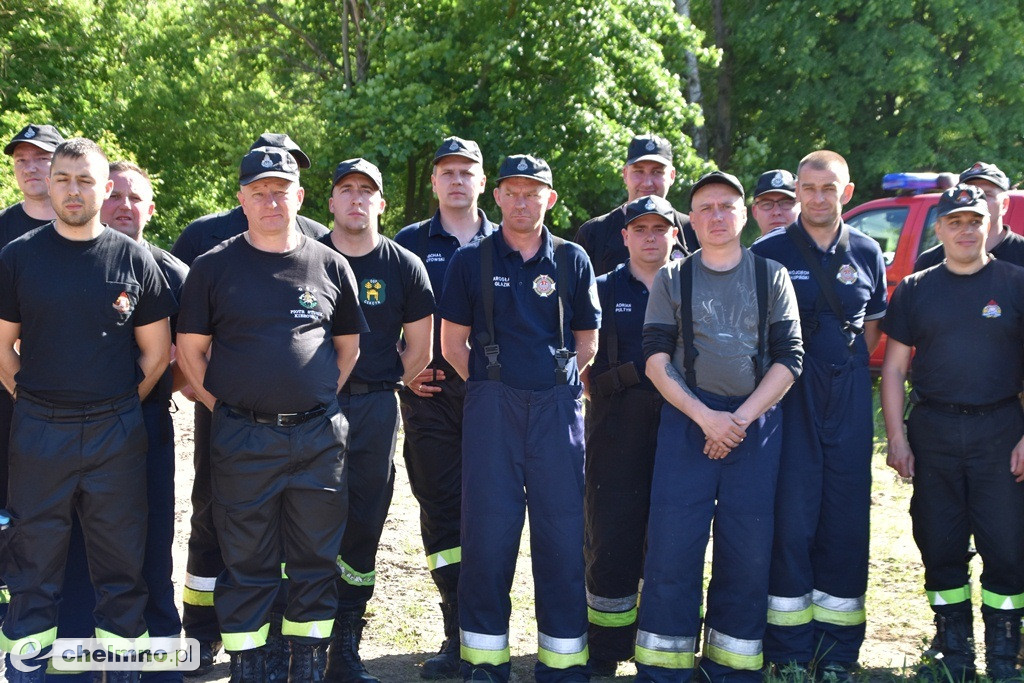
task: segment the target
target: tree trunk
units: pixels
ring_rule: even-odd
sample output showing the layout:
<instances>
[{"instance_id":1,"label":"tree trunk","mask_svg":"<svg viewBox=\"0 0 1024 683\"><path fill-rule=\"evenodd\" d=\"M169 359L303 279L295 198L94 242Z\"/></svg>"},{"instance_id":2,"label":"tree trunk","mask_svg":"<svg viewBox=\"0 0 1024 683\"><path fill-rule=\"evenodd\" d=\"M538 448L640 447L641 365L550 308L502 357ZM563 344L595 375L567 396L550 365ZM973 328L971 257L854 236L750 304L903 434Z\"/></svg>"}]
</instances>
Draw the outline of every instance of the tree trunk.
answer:
<instances>
[{"instance_id":1,"label":"tree trunk","mask_svg":"<svg viewBox=\"0 0 1024 683\"><path fill-rule=\"evenodd\" d=\"M696 104L703 110L703 97L699 72L695 53L687 51L687 73L686 77L687 87L687 98L689 102ZM692 133L694 148L702 158L707 158L707 144L706 129L704 125L694 125ZM675 8L677 13L689 20L691 16L690 9L690 0L675 0Z\"/></svg>"},{"instance_id":2,"label":"tree trunk","mask_svg":"<svg viewBox=\"0 0 1024 683\"><path fill-rule=\"evenodd\" d=\"M732 147L731 95L732 91L732 61L730 45L730 33L723 16L723 0L711 0L716 45L724 52L717 80L718 87L714 136L715 140L715 160L719 168L727 168L731 161Z\"/></svg>"}]
</instances>

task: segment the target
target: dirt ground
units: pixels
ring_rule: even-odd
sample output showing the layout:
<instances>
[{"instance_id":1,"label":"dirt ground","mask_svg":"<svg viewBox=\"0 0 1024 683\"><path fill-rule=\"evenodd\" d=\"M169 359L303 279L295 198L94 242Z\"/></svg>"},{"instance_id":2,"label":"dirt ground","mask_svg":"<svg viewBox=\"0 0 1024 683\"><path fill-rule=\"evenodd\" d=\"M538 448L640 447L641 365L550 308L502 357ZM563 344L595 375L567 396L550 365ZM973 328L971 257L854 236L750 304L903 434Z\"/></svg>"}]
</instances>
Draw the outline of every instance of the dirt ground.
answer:
<instances>
[{"instance_id":1,"label":"dirt ground","mask_svg":"<svg viewBox=\"0 0 1024 683\"><path fill-rule=\"evenodd\" d=\"M368 608L368 622L361 651L369 671L387 683L417 682L419 663L435 652L443 637L437 593L427 573L419 534L417 505L410 492L399 444L395 494L378 557L376 593ZM900 481L884 465L884 456L876 454L874 467L875 485L873 491L871 581L868 597L868 633L860 661L874 680L890 680L915 664L931 631L930 615L922 589L921 565L911 536L908 510L910 485ZM524 533L512 599L513 615L510 630L514 681L532 683L536 646L536 629L533 617L533 589L529 566L528 530ZM178 395L174 397L181 408L175 416L177 443L175 573L179 604L184 576L192 478L192 406ZM228 679L227 658L222 654L213 672L200 681L218 681ZM633 664L620 665L618 680L627 680L636 672Z\"/></svg>"}]
</instances>

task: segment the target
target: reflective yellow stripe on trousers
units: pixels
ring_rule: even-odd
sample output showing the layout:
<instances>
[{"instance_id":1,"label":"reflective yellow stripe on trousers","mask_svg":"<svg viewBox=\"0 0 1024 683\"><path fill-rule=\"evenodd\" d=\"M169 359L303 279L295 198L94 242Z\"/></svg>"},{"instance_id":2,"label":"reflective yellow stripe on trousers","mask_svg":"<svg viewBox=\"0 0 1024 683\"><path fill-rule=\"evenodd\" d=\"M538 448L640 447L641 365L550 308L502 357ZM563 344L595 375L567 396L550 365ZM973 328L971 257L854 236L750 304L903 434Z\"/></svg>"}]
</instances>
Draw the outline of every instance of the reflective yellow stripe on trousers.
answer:
<instances>
[{"instance_id":1,"label":"reflective yellow stripe on trousers","mask_svg":"<svg viewBox=\"0 0 1024 683\"><path fill-rule=\"evenodd\" d=\"M813 615L815 620L840 626L855 626L866 622L865 599L864 595L852 598L844 598L833 596L815 589L812 594L813 604Z\"/></svg>"},{"instance_id":2,"label":"reflective yellow stripe on trousers","mask_svg":"<svg viewBox=\"0 0 1024 683\"><path fill-rule=\"evenodd\" d=\"M762 641L736 638L709 628L706 632L706 656L716 663L738 670L759 670L763 667Z\"/></svg>"},{"instance_id":3,"label":"reflective yellow stripe on trousers","mask_svg":"<svg viewBox=\"0 0 1024 683\"><path fill-rule=\"evenodd\" d=\"M462 659L473 665L484 664L490 664L496 666L509 662L510 658L509 639L508 633L497 635L481 634L460 629L461 646L460 650Z\"/></svg>"},{"instance_id":4,"label":"reflective yellow stripe on trousers","mask_svg":"<svg viewBox=\"0 0 1024 683\"><path fill-rule=\"evenodd\" d=\"M694 668L696 638L683 636L667 636L638 630L635 649L635 661L640 664L672 669L690 669Z\"/></svg>"},{"instance_id":5,"label":"reflective yellow stripe on trousers","mask_svg":"<svg viewBox=\"0 0 1024 683\"><path fill-rule=\"evenodd\" d=\"M613 628L631 625L636 621L638 594L620 598L608 598L595 595L587 591L588 619L590 623L599 626Z\"/></svg>"},{"instance_id":6,"label":"reflective yellow stripe on trousers","mask_svg":"<svg viewBox=\"0 0 1024 683\"><path fill-rule=\"evenodd\" d=\"M564 669L574 666L586 666L588 657L587 635L585 631L581 636L573 638L556 638L543 633L538 633L538 661L554 669Z\"/></svg>"}]
</instances>

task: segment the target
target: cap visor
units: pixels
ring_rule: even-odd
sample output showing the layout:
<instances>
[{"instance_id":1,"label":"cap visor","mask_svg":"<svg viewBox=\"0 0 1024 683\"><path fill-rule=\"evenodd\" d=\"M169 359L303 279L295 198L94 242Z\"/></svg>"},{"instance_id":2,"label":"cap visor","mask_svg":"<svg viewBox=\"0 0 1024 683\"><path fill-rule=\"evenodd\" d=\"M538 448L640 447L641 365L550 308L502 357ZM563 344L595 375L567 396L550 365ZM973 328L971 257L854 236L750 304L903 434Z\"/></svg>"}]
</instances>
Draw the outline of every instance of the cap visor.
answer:
<instances>
[{"instance_id":1,"label":"cap visor","mask_svg":"<svg viewBox=\"0 0 1024 683\"><path fill-rule=\"evenodd\" d=\"M770 188L754 195L753 194L753 199L756 199L761 196L771 193L775 193L782 194L794 199L796 198L795 192L786 189L778 188Z\"/></svg>"},{"instance_id":2,"label":"cap visor","mask_svg":"<svg viewBox=\"0 0 1024 683\"><path fill-rule=\"evenodd\" d=\"M937 217L943 217L957 213L969 212L974 213L980 216L986 217L990 216L987 210L979 210L978 207L957 207L943 213L937 214Z\"/></svg>"},{"instance_id":3,"label":"cap visor","mask_svg":"<svg viewBox=\"0 0 1024 683\"><path fill-rule=\"evenodd\" d=\"M549 187L553 187L552 183L545 179L538 177L534 175L524 174L514 174L510 175L504 176L498 179L498 184L507 179L514 178L525 178L533 180L541 183Z\"/></svg>"},{"instance_id":4,"label":"cap visor","mask_svg":"<svg viewBox=\"0 0 1024 683\"><path fill-rule=\"evenodd\" d=\"M655 161L663 164L667 166L672 166L672 161L663 156L655 154L641 156L627 160L626 165L631 165L643 161Z\"/></svg>"},{"instance_id":5,"label":"cap visor","mask_svg":"<svg viewBox=\"0 0 1024 683\"><path fill-rule=\"evenodd\" d=\"M240 181L240 185L244 186L261 179L272 177L295 181L299 181L299 176L296 174L291 174L279 171L267 171Z\"/></svg>"},{"instance_id":6,"label":"cap visor","mask_svg":"<svg viewBox=\"0 0 1024 683\"><path fill-rule=\"evenodd\" d=\"M32 145L49 152L54 152L56 148L56 145L48 142L31 139L16 139L7 144L4 149L4 154L8 155L12 155L16 146L23 143Z\"/></svg>"},{"instance_id":7,"label":"cap visor","mask_svg":"<svg viewBox=\"0 0 1024 683\"><path fill-rule=\"evenodd\" d=\"M311 167L311 162L308 156L300 150L296 149L289 149L288 151L296 161L300 169L307 169Z\"/></svg>"},{"instance_id":8,"label":"cap visor","mask_svg":"<svg viewBox=\"0 0 1024 683\"><path fill-rule=\"evenodd\" d=\"M435 164L442 159L453 156L458 156L478 163L482 163L482 159L478 157L474 156L470 153L465 151L460 150L458 151L453 151L438 155L434 157L434 162Z\"/></svg>"}]
</instances>

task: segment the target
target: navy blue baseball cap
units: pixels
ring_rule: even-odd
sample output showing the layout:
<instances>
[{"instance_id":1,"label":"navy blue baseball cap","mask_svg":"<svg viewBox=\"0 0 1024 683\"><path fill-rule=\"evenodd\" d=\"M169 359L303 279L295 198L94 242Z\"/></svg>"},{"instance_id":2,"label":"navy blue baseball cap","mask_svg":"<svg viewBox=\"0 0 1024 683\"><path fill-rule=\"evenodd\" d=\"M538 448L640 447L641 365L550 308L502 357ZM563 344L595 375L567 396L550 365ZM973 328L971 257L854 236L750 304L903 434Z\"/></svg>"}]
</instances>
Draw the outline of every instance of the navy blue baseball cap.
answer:
<instances>
[{"instance_id":1,"label":"navy blue baseball cap","mask_svg":"<svg viewBox=\"0 0 1024 683\"><path fill-rule=\"evenodd\" d=\"M995 165L978 161L969 168L962 171L959 177L959 182L964 183L971 180L984 180L992 183L1004 191L1009 190L1009 181L1007 176Z\"/></svg>"},{"instance_id":2,"label":"navy blue baseball cap","mask_svg":"<svg viewBox=\"0 0 1024 683\"><path fill-rule=\"evenodd\" d=\"M675 215L675 211L669 202L665 199L656 195L651 195L638 198L629 203L625 209L625 223L627 226L633 221L644 216L654 214L658 215L666 219L670 224L674 223Z\"/></svg>"},{"instance_id":3,"label":"navy blue baseball cap","mask_svg":"<svg viewBox=\"0 0 1024 683\"><path fill-rule=\"evenodd\" d=\"M383 192L383 185L381 173L375 165L368 161L362 158L355 158L340 162L334 171L332 188L343 178L353 173L360 173L369 177L376 184L378 191Z\"/></svg>"},{"instance_id":4,"label":"navy blue baseball cap","mask_svg":"<svg viewBox=\"0 0 1024 683\"><path fill-rule=\"evenodd\" d=\"M273 177L295 181L299 181L299 168L296 160L291 153L281 147L259 147L250 151L243 157L240 167L239 184L243 186L264 178Z\"/></svg>"},{"instance_id":5,"label":"navy blue baseball cap","mask_svg":"<svg viewBox=\"0 0 1024 683\"><path fill-rule=\"evenodd\" d=\"M937 206L937 218L960 212L970 212L989 217L988 203L984 191L976 186L965 184L960 184L942 193Z\"/></svg>"},{"instance_id":6,"label":"navy blue baseball cap","mask_svg":"<svg viewBox=\"0 0 1024 683\"><path fill-rule=\"evenodd\" d=\"M672 166L673 154L671 144L665 139L653 134L635 136L631 141L628 148L626 166L642 161L656 161L668 166Z\"/></svg>"},{"instance_id":7,"label":"navy blue baseball cap","mask_svg":"<svg viewBox=\"0 0 1024 683\"><path fill-rule=\"evenodd\" d=\"M445 139L435 154L433 160L435 165L443 158L451 156L459 156L481 164L483 163L483 159L481 151L476 141L463 139L459 137L453 136Z\"/></svg>"},{"instance_id":8,"label":"navy blue baseball cap","mask_svg":"<svg viewBox=\"0 0 1024 683\"><path fill-rule=\"evenodd\" d=\"M250 148L251 150L261 147L277 147L287 150L295 159L300 169L308 169L311 165L310 159L287 134L277 133L265 132L256 139Z\"/></svg>"},{"instance_id":9,"label":"navy blue baseball cap","mask_svg":"<svg viewBox=\"0 0 1024 683\"><path fill-rule=\"evenodd\" d=\"M776 169L765 172L759 177L754 190L753 199L757 199L761 195L771 192L777 192L795 198L796 177L789 171L784 169Z\"/></svg>"},{"instance_id":10,"label":"navy blue baseball cap","mask_svg":"<svg viewBox=\"0 0 1024 683\"><path fill-rule=\"evenodd\" d=\"M532 179L547 185L553 188L552 171L545 160L529 155L509 155L502 163L499 171L498 184L507 178L519 177Z\"/></svg>"},{"instance_id":11,"label":"navy blue baseball cap","mask_svg":"<svg viewBox=\"0 0 1024 683\"><path fill-rule=\"evenodd\" d=\"M733 188L739 193L741 198L745 197L743 187L739 181L734 175L720 171L712 171L700 177L690 189L689 196L691 203L695 193L703 187L713 184L722 184Z\"/></svg>"},{"instance_id":12,"label":"navy blue baseball cap","mask_svg":"<svg viewBox=\"0 0 1024 683\"><path fill-rule=\"evenodd\" d=\"M49 152L53 152L65 139L59 131L52 125L29 124L16 134L4 148L4 154L11 155L18 144L27 143Z\"/></svg>"}]
</instances>

